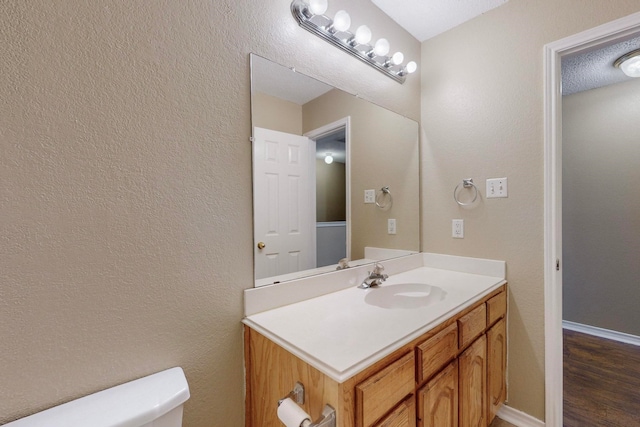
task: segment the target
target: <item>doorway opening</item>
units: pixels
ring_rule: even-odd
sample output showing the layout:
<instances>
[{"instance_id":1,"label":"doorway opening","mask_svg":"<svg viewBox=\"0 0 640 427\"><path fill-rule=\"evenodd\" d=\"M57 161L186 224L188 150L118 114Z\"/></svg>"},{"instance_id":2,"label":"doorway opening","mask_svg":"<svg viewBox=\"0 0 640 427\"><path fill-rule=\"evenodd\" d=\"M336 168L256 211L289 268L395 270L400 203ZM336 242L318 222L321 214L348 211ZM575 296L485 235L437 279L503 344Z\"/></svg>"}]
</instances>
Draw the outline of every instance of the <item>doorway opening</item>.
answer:
<instances>
[{"instance_id":1,"label":"doorway opening","mask_svg":"<svg viewBox=\"0 0 640 427\"><path fill-rule=\"evenodd\" d=\"M563 205L562 190L562 111L561 70L562 58L588 50L592 50L630 38L640 33L640 12L555 42L545 46L545 211L545 256L545 380L546 426L563 426L563 333L562 322L563 268L562 209Z\"/></svg>"},{"instance_id":2,"label":"doorway opening","mask_svg":"<svg viewBox=\"0 0 640 427\"><path fill-rule=\"evenodd\" d=\"M341 259L347 257L346 236L346 138L345 128L341 128L316 140L316 257L317 268L335 264Z\"/></svg>"},{"instance_id":3,"label":"doorway opening","mask_svg":"<svg viewBox=\"0 0 640 427\"><path fill-rule=\"evenodd\" d=\"M316 212L316 259L317 267L337 264L343 258L350 259L351 247L351 227L350 220L351 214L350 189L350 118L346 117L304 134L315 143L315 178L316 182L314 199Z\"/></svg>"}]
</instances>

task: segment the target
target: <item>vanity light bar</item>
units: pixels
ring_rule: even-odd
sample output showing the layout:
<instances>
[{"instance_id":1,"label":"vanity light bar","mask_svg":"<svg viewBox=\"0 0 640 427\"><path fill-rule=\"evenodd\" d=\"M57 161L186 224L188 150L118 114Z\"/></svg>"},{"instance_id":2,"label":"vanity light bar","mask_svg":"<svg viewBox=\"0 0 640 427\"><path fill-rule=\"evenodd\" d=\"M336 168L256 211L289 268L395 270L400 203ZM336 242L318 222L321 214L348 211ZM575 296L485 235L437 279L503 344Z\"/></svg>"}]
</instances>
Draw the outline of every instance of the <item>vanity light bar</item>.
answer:
<instances>
[{"instance_id":1,"label":"vanity light bar","mask_svg":"<svg viewBox=\"0 0 640 427\"><path fill-rule=\"evenodd\" d=\"M291 9L292 14L301 27L348 53L402 84L406 79L406 75L415 71L417 67L416 63L412 61L402 66L403 55L399 52L388 57L388 42L384 39L379 39L373 47L367 43L358 43L356 35L343 28L345 20L343 16L338 17L338 14L345 15L347 20L350 24L350 19L345 11L339 11L333 20L326 15L313 13L309 3L304 0L292 0ZM340 18L340 25L337 25L338 18Z\"/></svg>"}]
</instances>

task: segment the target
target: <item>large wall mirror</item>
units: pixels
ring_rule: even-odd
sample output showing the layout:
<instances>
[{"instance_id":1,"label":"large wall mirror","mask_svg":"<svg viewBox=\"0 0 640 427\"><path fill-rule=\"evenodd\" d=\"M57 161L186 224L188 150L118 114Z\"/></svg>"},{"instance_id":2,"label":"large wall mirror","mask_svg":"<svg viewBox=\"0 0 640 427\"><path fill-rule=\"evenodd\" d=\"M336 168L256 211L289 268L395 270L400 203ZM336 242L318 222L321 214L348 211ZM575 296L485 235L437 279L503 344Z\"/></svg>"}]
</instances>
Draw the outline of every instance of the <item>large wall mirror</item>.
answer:
<instances>
[{"instance_id":1,"label":"large wall mirror","mask_svg":"<svg viewBox=\"0 0 640 427\"><path fill-rule=\"evenodd\" d=\"M261 286L334 270L341 259L348 258L350 266L403 255L419 251L419 151L417 122L259 56L251 54L251 75L254 223L255 285Z\"/></svg>"}]
</instances>

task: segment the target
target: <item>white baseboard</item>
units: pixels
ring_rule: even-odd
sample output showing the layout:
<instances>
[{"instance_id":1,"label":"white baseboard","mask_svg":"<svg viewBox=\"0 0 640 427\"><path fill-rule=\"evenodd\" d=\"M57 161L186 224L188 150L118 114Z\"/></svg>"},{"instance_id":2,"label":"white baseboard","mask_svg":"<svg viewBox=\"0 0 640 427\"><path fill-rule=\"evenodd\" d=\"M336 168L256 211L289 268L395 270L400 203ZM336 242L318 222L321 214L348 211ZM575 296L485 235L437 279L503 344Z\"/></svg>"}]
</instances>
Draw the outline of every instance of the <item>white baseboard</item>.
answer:
<instances>
[{"instance_id":1,"label":"white baseboard","mask_svg":"<svg viewBox=\"0 0 640 427\"><path fill-rule=\"evenodd\" d=\"M545 423L525 413L510 407L506 405L502 405L497 414L497 416L503 420L515 425L519 427L544 427Z\"/></svg>"},{"instance_id":2,"label":"white baseboard","mask_svg":"<svg viewBox=\"0 0 640 427\"><path fill-rule=\"evenodd\" d=\"M591 335L624 343L640 346L640 337L633 335L615 331L568 321L563 320L562 323L563 328L566 329Z\"/></svg>"}]
</instances>

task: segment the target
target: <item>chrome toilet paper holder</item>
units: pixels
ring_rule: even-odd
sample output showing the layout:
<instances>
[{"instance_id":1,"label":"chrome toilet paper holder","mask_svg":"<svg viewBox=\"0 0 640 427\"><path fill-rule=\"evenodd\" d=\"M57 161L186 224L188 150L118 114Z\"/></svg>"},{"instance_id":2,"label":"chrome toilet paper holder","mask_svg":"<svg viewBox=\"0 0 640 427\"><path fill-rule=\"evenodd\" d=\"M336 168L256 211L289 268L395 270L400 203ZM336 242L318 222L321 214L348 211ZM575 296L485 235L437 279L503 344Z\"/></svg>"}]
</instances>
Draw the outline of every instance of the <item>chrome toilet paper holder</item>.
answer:
<instances>
[{"instance_id":1,"label":"chrome toilet paper holder","mask_svg":"<svg viewBox=\"0 0 640 427\"><path fill-rule=\"evenodd\" d=\"M334 408L327 404L325 404L320 418L312 423L306 422L302 424L302 427L336 427L336 413ZM291 398L296 404L300 405L304 404L305 398L305 394L304 385L297 381L294 388L284 397L278 400L278 407L286 398Z\"/></svg>"},{"instance_id":2,"label":"chrome toilet paper holder","mask_svg":"<svg viewBox=\"0 0 640 427\"><path fill-rule=\"evenodd\" d=\"M335 409L329 405L325 403L320 419L310 424L308 427L336 427L336 416Z\"/></svg>"},{"instance_id":3,"label":"chrome toilet paper holder","mask_svg":"<svg viewBox=\"0 0 640 427\"><path fill-rule=\"evenodd\" d=\"M278 407L285 399L290 398L299 405L304 404L305 398L305 393L304 386L301 382L296 382L294 388L285 396L278 401Z\"/></svg>"}]
</instances>

